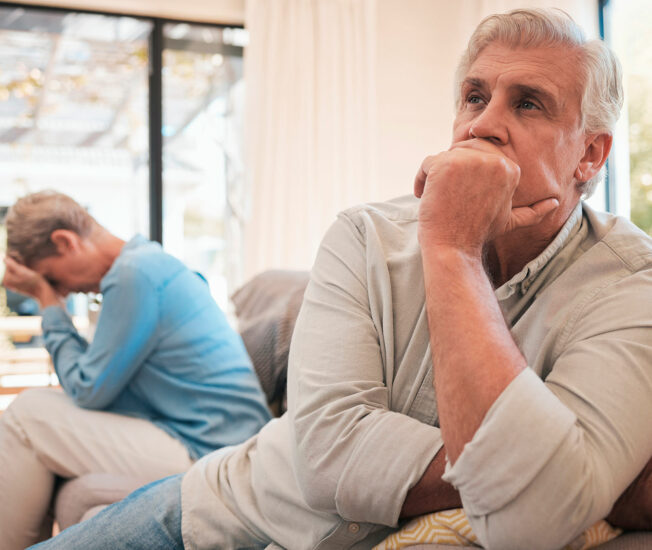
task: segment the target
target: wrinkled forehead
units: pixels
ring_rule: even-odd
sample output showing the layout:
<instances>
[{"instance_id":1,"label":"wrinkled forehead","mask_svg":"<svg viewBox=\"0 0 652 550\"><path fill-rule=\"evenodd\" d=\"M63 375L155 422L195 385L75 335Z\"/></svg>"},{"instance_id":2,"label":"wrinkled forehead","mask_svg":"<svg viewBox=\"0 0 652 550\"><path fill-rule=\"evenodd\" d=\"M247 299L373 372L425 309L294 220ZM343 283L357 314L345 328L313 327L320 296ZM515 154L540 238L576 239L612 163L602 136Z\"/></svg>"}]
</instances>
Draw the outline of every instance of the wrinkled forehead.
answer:
<instances>
[{"instance_id":1,"label":"wrinkled forehead","mask_svg":"<svg viewBox=\"0 0 652 550\"><path fill-rule=\"evenodd\" d=\"M523 89L539 89L548 94L556 97L559 102L570 102L579 108L584 87L584 77L581 61L581 53L577 48L561 44L547 44L534 46L512 45L496 41L488 44L459 77L456 93L459 95L462 89L468 82L481 80L492 86L499 82Z\"/></svg>"},{"instance_id":2,"label":"wrinkled forehead","mask_svg":"<svg viewBox=\"0 0 652 550\"><path fill-rule=\"evenodd\" d=\"M524 74L529 74L534 78L538 77L570 84L580 81L579 66L579 56L576 51L561 45L523 46L514 46L500 42L493 42L485 47L472 62L466 71L466 76L481 67L487 68L498 74L510 71L519 71Z\"/></svg>"},{"instance_id":3,"label":"wrinkled forehead","mask_svg":"<svg viewBox=\"0 0 652 550\"><path fill-rule=\"evenodd\" d=\"M527 35L519 37L514 37L486 36L476 40L472 38L462 55L456 68L456 76L463 77L470 67L487 48L494 46L500 46L510 50L520 50L524 51L538 49L545 49L556 50L562 55L579 59L582 54L582 46L568 41L563 41L546 38L538 38Z\"/></svg>"}]
</instances>

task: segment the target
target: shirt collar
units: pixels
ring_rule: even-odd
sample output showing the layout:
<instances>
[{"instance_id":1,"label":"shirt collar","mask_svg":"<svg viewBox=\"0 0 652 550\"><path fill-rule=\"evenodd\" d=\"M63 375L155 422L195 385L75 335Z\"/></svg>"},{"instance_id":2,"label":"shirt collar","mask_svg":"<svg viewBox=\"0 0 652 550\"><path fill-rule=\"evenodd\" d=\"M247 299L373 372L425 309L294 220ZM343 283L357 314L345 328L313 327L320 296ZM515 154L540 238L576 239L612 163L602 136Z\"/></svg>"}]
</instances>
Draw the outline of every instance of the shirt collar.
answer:
<instances>
[{"instance_id":1,"label":"shirt collar","mask_svg":"<svg viewBox=\"0 0 652 550\"><path fill-rule=\"evenodd\" d=\"M137 248L148 242L147 238L140 234L136 234L128 241L127 241L123 247L122 251L126 251L133 248Z\"/></svg>"},{"instance_id":2,"label":"shirt collar","mask_svg":"<svg viewBox=\"0 0 652 550\"><path fill-rule=\"evenodd\" d=\"M136 234L129 240L125 243L117 257L107 272L103 277L100 282L100 292L104 292L105 281L110 274L116 269L116 264L121 257L128 251L135 249L150 241L147 238L140 234Z\"/></svg>"},{"instance_id":3,"label":"shirt collar","mask_svg":"<svg viewBox=\"0 0 652 550\"><path fill-rule=\"evenodd\" d=\"M577 205L553 241L546 247L542 253L527 264L520 272L516 274L508 281L499 287L495 292L498 300L504 300L510 297L518 290L521 294L525 294L534 280L541 271L550 261L567 243L570 239L579 229L582 216L582 206L580 201Z\"/></svg>"}]
</instances>

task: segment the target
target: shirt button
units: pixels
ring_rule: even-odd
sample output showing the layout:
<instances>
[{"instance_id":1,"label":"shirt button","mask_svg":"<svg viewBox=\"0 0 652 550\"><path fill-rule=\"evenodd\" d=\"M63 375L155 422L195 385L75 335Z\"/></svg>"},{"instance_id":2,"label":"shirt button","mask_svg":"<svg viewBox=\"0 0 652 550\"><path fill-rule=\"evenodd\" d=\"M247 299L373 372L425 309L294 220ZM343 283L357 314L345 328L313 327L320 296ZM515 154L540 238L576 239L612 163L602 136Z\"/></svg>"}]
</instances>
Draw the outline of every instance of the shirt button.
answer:
<instances>
[{"instance_id":1,"label":"shirt button","mask_svg":"<svg viewBox=\"0 0 652 550\"><path fill-rule=\"evenodd\" d=\"M349 532L354 534L359 532L360 528L359 524L355 523L350 523L348 527Z\"/></svg>"}]
</instances>

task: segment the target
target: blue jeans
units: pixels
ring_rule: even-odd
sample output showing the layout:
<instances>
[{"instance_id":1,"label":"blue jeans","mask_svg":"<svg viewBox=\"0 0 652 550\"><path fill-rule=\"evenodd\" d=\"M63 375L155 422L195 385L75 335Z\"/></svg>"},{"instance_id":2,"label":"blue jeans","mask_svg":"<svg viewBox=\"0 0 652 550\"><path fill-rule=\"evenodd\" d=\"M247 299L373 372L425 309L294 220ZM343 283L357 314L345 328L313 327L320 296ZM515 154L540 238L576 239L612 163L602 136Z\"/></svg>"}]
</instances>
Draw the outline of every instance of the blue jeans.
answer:
<instances>
[{"instance_id":1,"label":"blue jeans","mask_svg":"<svg viewBox=\"0 0 652 550\"><path fill-rule=\"evenodd\" d=\"M181 531L181 485L183 474L178 474L151 483L134 492L122 501L110 506L91 519L68 528L55 537L30 548L42 550L144 550L158 549L163 550L184 550Z\"/></svg>"}]
</instances>

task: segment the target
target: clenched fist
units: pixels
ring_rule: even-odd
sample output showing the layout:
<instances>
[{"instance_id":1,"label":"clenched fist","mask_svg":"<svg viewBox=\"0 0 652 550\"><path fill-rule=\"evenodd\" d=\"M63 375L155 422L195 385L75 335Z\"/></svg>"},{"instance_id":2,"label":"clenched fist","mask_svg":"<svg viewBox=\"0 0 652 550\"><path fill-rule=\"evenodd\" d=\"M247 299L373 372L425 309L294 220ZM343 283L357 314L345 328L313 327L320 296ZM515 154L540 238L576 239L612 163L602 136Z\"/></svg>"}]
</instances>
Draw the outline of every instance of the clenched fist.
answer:
<instances>
[{"instance_id":1,"label":"clenched fist","mask_svg":"<svg viewBox=\"0 0 652 550\"><path fill-rule=\"evenodd\" d=\"M445 246L455 248L474 255L481 254L484 245L496 237L518 228L535 224L559 205L555 198L546 198L531 205L513 207L512 198L519 183L520 167L502 154L499 149L486 140L473 139L453 145L451 149L425 159L415 179L414 194L421 199L419 211L419 240L422 246Z\"/></svg>"}]
</instances>

